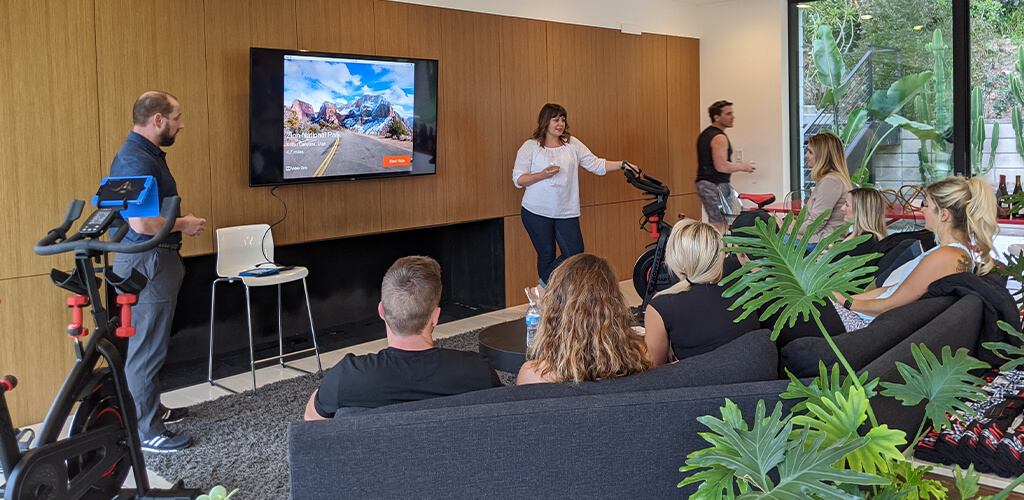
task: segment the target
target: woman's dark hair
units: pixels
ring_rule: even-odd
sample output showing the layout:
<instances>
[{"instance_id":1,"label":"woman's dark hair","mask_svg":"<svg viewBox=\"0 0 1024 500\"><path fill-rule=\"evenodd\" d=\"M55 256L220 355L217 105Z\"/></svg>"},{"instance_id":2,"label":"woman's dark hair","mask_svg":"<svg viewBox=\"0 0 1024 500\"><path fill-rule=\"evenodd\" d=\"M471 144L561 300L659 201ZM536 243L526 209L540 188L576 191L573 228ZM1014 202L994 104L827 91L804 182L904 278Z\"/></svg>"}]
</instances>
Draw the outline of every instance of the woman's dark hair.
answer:
<instances>
[{"instance_id":1,"label":"woman's dark hair","mask_svg":"<svg viewBox=\"0 0 1024 500\"><path fill-rule=\"evenodd\" d=\"M559 117L566 117L566 120L562 135L559 137L561 144L567 143L571 136L565 108L559 104L551 103L547 103L542 108L538 117L538 126L533 133L532 139L537 140L543 148L544 140L548 125L552 119Z\"/></svg>"}]
</instances>

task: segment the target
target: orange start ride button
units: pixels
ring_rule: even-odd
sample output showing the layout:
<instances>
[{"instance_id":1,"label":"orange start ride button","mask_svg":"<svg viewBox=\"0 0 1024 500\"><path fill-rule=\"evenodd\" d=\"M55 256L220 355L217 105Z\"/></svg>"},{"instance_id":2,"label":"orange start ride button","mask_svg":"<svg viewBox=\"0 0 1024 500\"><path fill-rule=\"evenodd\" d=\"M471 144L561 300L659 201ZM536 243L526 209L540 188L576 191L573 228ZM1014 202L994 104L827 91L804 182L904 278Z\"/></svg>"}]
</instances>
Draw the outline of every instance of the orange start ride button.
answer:
<instances>
[{"instance_id":1,"label":"orange start ride button","mask_svg":"<svg viewBox=\"0 0 1024 500\"><path fill-rule=\"evenodd\" d=\"M386 168L389 167L403 166L407 166L411 165L411 155L407 156L383 156L382 166Z\"/></svg>"}]
</instances>

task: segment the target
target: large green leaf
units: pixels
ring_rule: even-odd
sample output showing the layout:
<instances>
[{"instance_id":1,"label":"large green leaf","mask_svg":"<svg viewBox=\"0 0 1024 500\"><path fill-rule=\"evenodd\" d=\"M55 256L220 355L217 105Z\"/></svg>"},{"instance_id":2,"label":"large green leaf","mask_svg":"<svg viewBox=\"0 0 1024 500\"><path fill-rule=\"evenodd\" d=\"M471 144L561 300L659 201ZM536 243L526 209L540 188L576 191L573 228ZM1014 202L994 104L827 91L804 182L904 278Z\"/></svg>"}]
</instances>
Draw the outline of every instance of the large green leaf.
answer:
<instances>
[{"instance_id":1,"label":"large green leaf","mask_svg":"<svg viewBox=\"0 0 1024 500\"><path fill-rule=\"evenodd\" d=\"M1015 134L1015 144L1018 155L1024 158L1024 119L1022 119L1021 106L1014 106L1011 111L1011 124Z\"/></svg>"},{"instance_id":2,"label":"large green leaf","mask_svg":"<svg viewBox=\"0 0 1024 500\"><path fill-rule=\"evenodd\" d=\"M784 325L793 326L799 318L820 323L820 313L815 306L828 306L834 291L846 295L861 292L859 287L871 281L875 267L865 267L866 263L878 255L874 254L852 257L844 254L869 237L865 235L846 241L837 240L849 230L850 222L820 241L813 251L807 252L806 236L802 241L795 237L787 239L789 233L797 234L795 228L804 224L805 210L794 220L793 214L788 214L780 227L757 220L755 226L736 229L744 236L729 236L722 240L731 246L723 251L746 254L751 260L740 269L723 279L723 283L732 283L722 296L729 298L742 293L729 309L743 308L739 321L764 308L759 319L765 319L781 311L773 328L771 339L776 339ZM805 235L813 234L827 219L831 211L826 211L807 227Z\"/></svg>"},{"instance_id":3,"label":"large green leaf","mask_svg":"<svg viewBox=\"0 0 1024 500\"><path fill-rule=\"evenodd\" d=\"M840 134L840 138L845 145L850 145L856 135L866 124L869 117L868 111L860 107L849 114L846 124Z\"/></svg>"},{"instance_id":4,"label":"large green leaf","mask_svg":"<svg viewBox=\"0 0 1024 500\"><path fill-rule=\"evenodd\" d=\"M983 380L969 373L970 370L987 368L988 364L969 356L967 349L961 348L953 355L949 346L944 346L941 351L941 363L936 357L924 344L911 344L911 351L919 370L899 362L895 364L906 383L902 384L887 382L880 383L885 389L882 394L899 400L906 406L915 406L923 400L928 401L925 407L926 419L931 421L932 427L937 430L943 425L950 426L947 414L962 412L968 415L974 415L975 411L965 402L983 400L988 396L979 386L985 385Z\"/></svg>"},{"instance_id":5,"label":"large green leaf","mask_svg":"<svg viewBox=\"0 0 1024 500\"><path fill-rule=\"evenodd\" d=\"M817 71L816 75L819 82L830 89L836 89L842 85L842 79L845 74L845 64L835 40L832 34L830 26L823 24L817 28L812 44L812 57Z\"/></svg>"},{"instance_id":6,"label":"large green leaf","mask_svg":"<svg viewBox=\"0 0 1024 500\"><path fill-rule=\"evenodd\" d=\"M840 368L838 364L833 364L831 370L831 377L823 361L819 361L819 375L806 386L786 368L786 372L790 380L787 390L779 396L783 399L805 399L793 407L791 413L798 414L806 410L808 404L822 405L822 399L832 399L834 393L849 393L850 389L856 386L849 374L844 377L840 375ZM865 371L858 377L860 385L865 390L865 396L869 399L876 394L875 389L879 382L878 377L868 382L868 375Z\"/></svg>"},{"instance_id":7,"label":"large green leaf","mask_svg":"<svg viewBox=\"0 0 1024 500\"><path fill-rule=\"evenodd\" d=\"M890 482L880 476L847 469L836 469L832 465L865 444L868 438L858 438L851 441L841 441L828 447L822 447L823 436L818 438L814 443L808 444L808 433L805 431L800 434L779 466L779 484L770 490L762 491L751 491L738 497L741 500L772 499L794 499L817 498L829 500L859 500L864 497L859 494L852 494L838 487L837 484L856 485L886 485ZM802 452L804 448L817 449L815 453Z\"/></svg>"},{"instance_id":8,"label":"large green leaf","mask_svg":"<svg viewBox=\"0 0 1024 500\"><path fill-rule=\"evenodd\" d=\"M893 126L909 131L922 141L932 141L938 143L944 140L941 134L932 126L918 122L909 120L901 116L895 115L886 119L885 122Z\"/></svg>"},{"instance_id":9,"label":"large green leaf","mask_svg":"<svg viewBox=\"0 0 1024 500\"><path fill-rule=\"evenodd\" d=\"M879 120L883 120L899 112L902 107L912 100L917 93L921 91L924 87L933 77L933 72L927 71L921 73L908 75L894 82L886 92L879 91L874 93L869 100L867 109L871 116Z\"/></svg>"},{"instance_id":10,"label":"large green leaf","mask_svg":"<svg viewBox=\"0 0 1024 500\"><path fill-rule=\"evenodd\" d=\"M996 325L1002 330L1019 341L1016 345L1002 342L986 342L981 345L991 351L997 356L1002 359L1006 359L1008 361L999 367L999 371L1006 371L1016 369L1024 364L1024 334L1008 323L999 320Z\"/></svg>"},{"instance_id":11,"label":"large green leaf","mask_svg":"<svg viewBox=\"0 0 1024 500\"><path fill-rule=\"evenodd\" d=\"M831 398L822 398L821 405L807 404L809 414L796 416L792 419L794 425L805 427L810 437L820 441L823 446L827 447L839 442L852 440L860 437L860 429L866 420L869 402L863 389L853 387L847 393L839 392L833 393ZM897 447L906 445L906 433L900 430L890 429L885 424L871 428L866 434L867 442L840 459L835 467L841 468L846 466L850 469L873 474L888 471L889 461L902 461L903 456ZM809 452L818 451L813 449L804 449Z\"/></svg>"},{"instance_id":12,"label":"large green leaf","mask_svg":"<svg viewBox=\"0 0 1024 500\"><path fill-rule=\"evenodd\" d=\"M919 500L930 499L943 500L947 498L947 488L938 480L926 478L926 474L932 471L935 467L922 465L918 466L912 462L900 460L892 463L889 471L882 475L892 482L891 486L887 487L886 490L893 491L900 490L906 492L903 496L895 497L905 500ZM879 500L877 496L871 500Z\"/></svg>"},{"instance_id":13,"label":"large green leaf","mask_svg":"<svg viewBox=\"0 0 1024 500\"><path fill-rule=\"evenodd\" d=\"M971 463L965 472L959 465L955 465L954 472L955 486L961 499L966 499L975 498L980 489L979 487L980 473L975 472L973 463Z\"/></svg>"}]
</instances>

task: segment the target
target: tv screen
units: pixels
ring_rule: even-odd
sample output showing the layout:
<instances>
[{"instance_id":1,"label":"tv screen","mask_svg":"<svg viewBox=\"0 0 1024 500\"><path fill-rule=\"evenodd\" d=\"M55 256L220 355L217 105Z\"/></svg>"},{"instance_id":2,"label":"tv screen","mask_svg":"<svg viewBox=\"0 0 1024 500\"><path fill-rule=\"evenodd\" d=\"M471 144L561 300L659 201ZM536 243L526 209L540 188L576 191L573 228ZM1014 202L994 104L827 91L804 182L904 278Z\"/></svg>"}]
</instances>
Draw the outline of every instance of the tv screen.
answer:
<instances>
[{"instance_id":1,"label":"tv screen","mask_svg":"<svg viewBox=\"0 0 1024 500\"><path fill-rule=\"evenodd\" d=\"M437 105L437 60L431 60L260 48L250 48L250 187L258 186L431 174L436 172Z\"/></svg>"}]
</instances>

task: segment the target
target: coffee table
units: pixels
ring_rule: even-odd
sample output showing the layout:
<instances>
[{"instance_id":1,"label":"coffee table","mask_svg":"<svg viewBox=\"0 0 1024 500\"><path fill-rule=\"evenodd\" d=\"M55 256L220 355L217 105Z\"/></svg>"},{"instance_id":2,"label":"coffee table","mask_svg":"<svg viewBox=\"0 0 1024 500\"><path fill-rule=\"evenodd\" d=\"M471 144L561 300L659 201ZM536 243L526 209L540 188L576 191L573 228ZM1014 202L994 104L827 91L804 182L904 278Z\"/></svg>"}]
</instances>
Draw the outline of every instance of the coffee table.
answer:
<instances>
[{"instance_id":1,"label":"coffee table","mask_svg":"<svg viewBox=\"0 0 1024 500\"><path fill-rule=\"evenodd\" d=\"M517 319L485 328L479 335L479 352L487 357L492 367L498 370L516 374L525 362L526 340L526 327L524 319Z\"/></svg>"}]
</instances>

